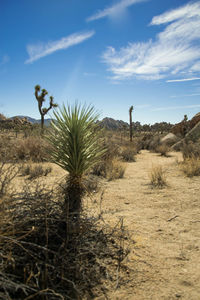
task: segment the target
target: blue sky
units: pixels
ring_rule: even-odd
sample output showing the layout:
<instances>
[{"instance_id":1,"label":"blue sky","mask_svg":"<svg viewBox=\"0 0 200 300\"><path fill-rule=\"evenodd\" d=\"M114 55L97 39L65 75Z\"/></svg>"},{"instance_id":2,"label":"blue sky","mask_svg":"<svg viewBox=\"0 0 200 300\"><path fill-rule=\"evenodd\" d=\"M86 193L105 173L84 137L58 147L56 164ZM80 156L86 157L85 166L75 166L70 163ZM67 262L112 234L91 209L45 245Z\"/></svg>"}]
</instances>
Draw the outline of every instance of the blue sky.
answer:
<instances>
[{"instance_id":1,"label":"blue sky","mask_svg":"<svg viewBox=\"0 0 200 300\"><path fill-rule=\"evenodd\" d=\"M190 118L200 110L200 1L170 0L74 0L0 0L0 112L9 117L16 115L26 115L36 118L40 117L34 95L34 86L38 84L48 90L49 94L54 96L55 102L60 105L77 101L81 103L93 104L101 114L101 118L108 117L128 121L128 110L130 106L134 105L133 121L139 121L144 124L164 121L174 123L179 122L186 113ZM49 104L47 96L46 106Z\"/></svg>"}]
</instances>

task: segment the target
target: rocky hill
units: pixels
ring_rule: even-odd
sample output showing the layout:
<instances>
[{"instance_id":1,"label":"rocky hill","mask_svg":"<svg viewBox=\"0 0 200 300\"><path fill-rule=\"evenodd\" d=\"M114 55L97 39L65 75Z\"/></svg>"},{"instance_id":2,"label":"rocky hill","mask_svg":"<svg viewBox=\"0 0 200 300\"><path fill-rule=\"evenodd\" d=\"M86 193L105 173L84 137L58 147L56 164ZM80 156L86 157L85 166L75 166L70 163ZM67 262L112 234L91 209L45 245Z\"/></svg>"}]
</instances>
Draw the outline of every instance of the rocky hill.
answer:
<instances>
[{"instance_id":1,"label":"rocky hill","mask_svg":"<svg viewBox=\"0 0 200 300\"><path fill-rule=\"evenodd\" d=\"M38 124L42 121L39 119L32 118L28 116L19 115L17 116L12 117L9 119L12 119L17 118L22 119L26 118L30 123L34 124ZM52 119L48 118L50 119L45 119L44 123L46 126L50 126L49 125Z\"/></svg>"},{"instance_id":2,"label":"rocky hill","mask_svg":"<svg viewBox=\"0 0 200 300\"><path fill-rule=\"evenodd\" d=\"M100 126L109 130L118 130L127 129L129 128L129 124L121 120L115 120L111 118L106 117L106 118L102 119L104 120L98 121L98 123Z\"/></svg>"},{"instance_id":3,"label":"rocky hill","mask_svg":"<svg viewBox=\"0 0 200 300\"><path fill-rule=\"evenodd\" d=\"M200 121L200 113L198 113L190 120L187 119L187 115L185 115L183 120L180 122L176 124L172 127L171 132L176 135L183 137L193 129Z\"/></svg>"}]
</instances>

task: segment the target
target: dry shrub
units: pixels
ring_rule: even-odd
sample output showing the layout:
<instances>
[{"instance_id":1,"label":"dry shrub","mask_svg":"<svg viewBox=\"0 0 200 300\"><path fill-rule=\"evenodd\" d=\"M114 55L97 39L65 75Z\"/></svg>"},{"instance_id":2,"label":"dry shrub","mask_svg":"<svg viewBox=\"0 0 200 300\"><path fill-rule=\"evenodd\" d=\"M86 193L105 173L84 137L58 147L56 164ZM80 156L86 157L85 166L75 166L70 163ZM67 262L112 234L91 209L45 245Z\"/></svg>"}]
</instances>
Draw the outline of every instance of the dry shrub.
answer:
<instances>
[{"instance_id":1,"label":"dry shrub","mask_svg":"<svg viewBox=\"0 0 200 300\"><path fill-rule=\"evenodd\" d=\"M160 145L160 139L161 139L159 135L154 135L156 136L153 136L149 144L149 150L155 152L156 152L157 147Z\"/></svg>"},{"instance_id":2,"label":"dry shrub","mask_svg":"<svg viewBox=\"0 0 200 300\"><path fill-rule=\"evenodd\" d=\"M1 163L0 164L0 197L7 194L9 190L13 179L19 174L21 167L15 164L7 164L3 162Z\"/></svg>"},{"instance_id":3,"label":"dry shrub","mask_svg":"<svg viewBox=\"0 0 200 300\"><path fill-rule=\"evenodd\" d=\"M200 142L194 143L190 141L190 142L184 144L181 150L183 157L184 161L185 160L189 158L200 158Z\"/></svg>"},{"instance_id":4,"label":"dry shrub","mask_svg":"<svg viewBox=\"0 0 200 300\"><path fill-rule=\"evenodd\" d=\"M113 159L120 156L120 149L119 145L118 145L114 143L112 142L114 141L108 140L103 142L105 143L104 144L105 152L103 156L104 161L105 160L108 160Z\"/></svg>"},{"instance_id":5,"label":"dry shrub","mask_svg":"<svg viewBox=\"0 0 200 300\"><path fill-rule=\"evenodd\" d=\"M50 167L44 167L40 164L27 164L22 167L21 174L23 176L28 176L28 179L32 180L33 179L37 178L41 176L47 176L52 170L52 168Z\"/></svg>"},{"instance_id":6,"label":"dry shrub","mask_svg":"<svg viewBox=\"0 0 200 300\"><path fill-rule=\"evenodd\" d=\"M110 162L113 160L103 160L93 166L92 170L91 171L92 174L98 176L100 176L106 178L107 170L110 164Z\"/></svg>"},{"instance_id":7,"label":"dry shrub","mask_svg":"<svg viewBox=\"0 0 200 300\"><path fill-rule=\"evenodd\" d=\"M0 299L28 299L93 299L103 294L107 299L107 287L113 288L128 281L128 277L130 272L124 262L129 252L128 243L129 239L129 235L124 226L122 219L112 228L99 218L93 218L82 215L78 228L74 228L76 231L68 231L68 225L63 210L64 204L64 200L58 195L38 184L32 182L26 186L20 194L11 196L0 203L0 255L1 259L0 270Z\"/></svg>"},{"instance_id":8,"label":"dry shrub","mask_svg":"<svg viewBox=\"0 0 200 300\"><path fill-rule=\"evenodd\" d=\"M90 174L85 178L84 179L83 184L86 191L87 192L90 194L91 193L95 193L99 191L100 189L100 181L99 177L95 175Z\"/></svg>"},{"instance_id":9,"label":"dry shrub","mask_svg":"<svg viewBox=\"0 0 200 300\"><path fill-rule=\"evenodd\" d=\"M166 186L167 186L166 176L164 171L162 167L163 166L158 165L157 166L153 166L151 170L149 175L150 179L150 183L153 188L162 188Z\"/></svg>"},{"instance_id":10,"label":"dry shrub","mask_svg":"<svg viewBox=\"0 0 200 300\"><path fill-rule=\"evenodd\" d=\"M125 170L124 166L118 160L119 155L120 157L120 147L110 141L105 141L105 152L103 156L101 161L94 165L94 166L91 171L92 175L100 176L106 178L110 180L121 178L123 177Z\"/></svg>"},{"instance_id":11,"label":"dry shrub","mask_svg":"<svg viewBox=\"0 0 200 300\"><path fill-rule=\"evenodd\" d=\"M184 160L184 162L180 164L182 170L186 175L187 177L200 176L200 158L192 157L193 158L188 158Z\"/></svg>"},{"instance_id":12,"label":"dry shrub","mask_svg":"<svg viewBox=\"0 0 200 300\"><path fill-rule=\"evenodd\" d=\"M16 143L16 147L15 151L16 155L16 159L21 160L31 160L34 162L40 162L48 159L48 152L49 146L47 142L43 139L39 137L35 137L34 136L21 140L20 140Z\"/></svg>"},{"instance_id":13,"label":"dry shrub","mask_svg":"<svg viewBox=\"0 0 200 300\"><path fill-rule=\"evenodd\" d=\"M104 160L95 165L92 170L92 174L97 176L101 176L109 180L110 181L116 179L123 178L125 172L125 168L123 164L116 159L110 159L108 160Z\"/></svg>"},{"instance_id":14,"label":"dry shrub","mask_svg":"<svg viewBox=\"0 0 200 300\"><path fill-rule=\"evenodd\" d=\"M107 168L106 173L106 177L109 181L122 178L124 177L125 170L125 166L117 160L112 160L114 161L111 161Z\"/></svg>"},{"instance_id":15,"label":"dry shrub","mask_svg":"<svg viewBox=\"0 0 200 300\"><path fill-rule=\"evenodd\" d=\"M160 135L157 135L150 133L146 134L143 134L145 135L141 137L138 142L140 145L141 149L147 149L145 150L155 151L155 150L160 144Z\"/></svg>"},{"instance_id":16,"label":"dry shrub","mask_svg":"<svg viewBox=\"0 0 200 300\"><path fill-rule=\"evenodd\" d=\"M163 156L168 157L169 155L169 153L170 149L168 145L164 144L157 146L155 150L156 152L161 154L161 156Z\"/></svg>"},{"instance_id":17,"label":"dry shrub","mask_svg":"<svg viewBox=\"0 0 200 300\"><path fill-rule=\"evenodd\" d=\"M136 153L140 153L140 149L141 151L143 149L143 145L140 137L136 137L134 138L133 139L133 146L136 151Z\"/></svg>"},{"instance_id":18,"label":"dry shrub","mask_svg":"<svg viewBox=\"0 0 200 300\"><path fill-rule=\"evenodd\" d=\"M122 159L127 162L134 162L136 161L135 156L137 154L137 150L135 148L131 147L129 147L125 148L123 151L122 149L121 155Z\"/></svg>"},{"instance_id":19,"label":"dry shrub","mask_svg":"<svg viewBox=\"0 0 200 300\"><path fill-rule=\"evenodd\" d=\"M0 139L0 161L8 161L6 162L13 160L13 158L15 154L15 146L13 141L9 135L1 134Z\"/></svg>"}]
</instances>

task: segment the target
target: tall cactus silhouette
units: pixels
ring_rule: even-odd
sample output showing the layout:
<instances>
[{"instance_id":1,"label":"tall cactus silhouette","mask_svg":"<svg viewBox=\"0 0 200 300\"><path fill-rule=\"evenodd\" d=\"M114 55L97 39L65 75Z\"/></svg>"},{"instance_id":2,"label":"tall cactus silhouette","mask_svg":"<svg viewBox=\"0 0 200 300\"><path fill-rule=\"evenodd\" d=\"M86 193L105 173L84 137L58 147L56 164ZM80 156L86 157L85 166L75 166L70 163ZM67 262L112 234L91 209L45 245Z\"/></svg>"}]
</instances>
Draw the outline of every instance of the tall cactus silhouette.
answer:
<instances>
[{"instance_id":1,"label":"tall cactus silhouette","mask_svg":"<svg viewBox=\"0 0 200 300\"><path fill-rule=\"evenodd\" d=\"M49 99L49 107L47 108L42 108L43 104L45 101L45 97L48 93L45 89L41 89L42 88L38 85L36 85L35 88L35 95L36 99L38 102L38 107L41 117L41 132L43 135L44 127L44 117L48 112L51 108L59 106L57 104L52 101L54 100L53 96L50 96ZM39 95L40 89L41 91L42 92Z\"/></svg>"},{"instance_id":2,"label":"tall cactus silhouette","mask_svg":"<svg viewBox=\"0 0 200 300\"><path fill-rule=\"evenodd\" d=\"M129 113L130 127L130 142L132 142L132 134L133 136L132 127L132 115L133 107L132 105L129 109Z\"/></svg>"}]
</instances>

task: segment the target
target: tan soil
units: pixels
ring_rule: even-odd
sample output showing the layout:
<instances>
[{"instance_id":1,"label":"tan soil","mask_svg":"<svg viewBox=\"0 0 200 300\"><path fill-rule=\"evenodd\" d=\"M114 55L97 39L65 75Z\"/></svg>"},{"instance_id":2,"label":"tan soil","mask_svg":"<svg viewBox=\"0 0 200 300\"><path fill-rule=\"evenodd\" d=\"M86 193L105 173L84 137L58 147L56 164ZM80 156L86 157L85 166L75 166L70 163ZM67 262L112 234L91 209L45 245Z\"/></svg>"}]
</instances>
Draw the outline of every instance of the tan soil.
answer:
<instances>
[{"instance_id":1,"label":"tan soil","mask_svg":"<svg viewBox=\"0 0 200 300\"><path fill-rule=\"evenodd\" d=\"M182 160L181 153L171 153L170 157L162 157L157 154L146 151L142 151L137 157L136 163L128 163L125 174L125 178L106 183L103 203L101 208L104 212L104 219L114 225L119 217L124 217L124 222L136 243L131 246L131 252L127 261L128 266L131 270L128 284L119 287L116 291L112 290L109 293L109 299L129 299L140 300L181 299L200 300L200 177L187 178L183 175L177 163ZM166 188L160 190L151 188L149 184L150 180L148 175L153 165L162 165L166 173L168 184ZM98 204L91 203L93 208L99 210L99 196L97 196ZM98 299L105 299L103 296Z\"/></svg>"},{"instance_id":2,"label":"tan soil","mask_svg":"<svg viewBox=\"0 0 200 300\"><path fill-rule=\"evenodd\" d=\"M126 284L121 285L117 290L111 289L108 294L108 299L117 300L125 299L129 300L167 300L171 299L200 300L200 177L189 178L184 176L176 162L183 160L181 154L173 152L170 157L162 157L158 154L149 152L144 150L137 157L137 161L133 163L127 163L126 167L125 178L104 183L104 194L101 209L104 213L104 220L113 226L120 217L124 217L124 223L127 227L135 243L132 243L129 256L126 263L130 269L129 280ZM166 175L168 186L162 189L152 189L150 185L149 173L153 165L162 165ZM58 167L54 165L53 170L49 175L42 180L52 186L64 176L65 172ZM85 199L85 205L90 212L95 213L99 212L100 206L100 194L96 194L93 199L89 198ZM103 295L97 298L100 300L106 299Z\"/></svg>"}]
</instances>

